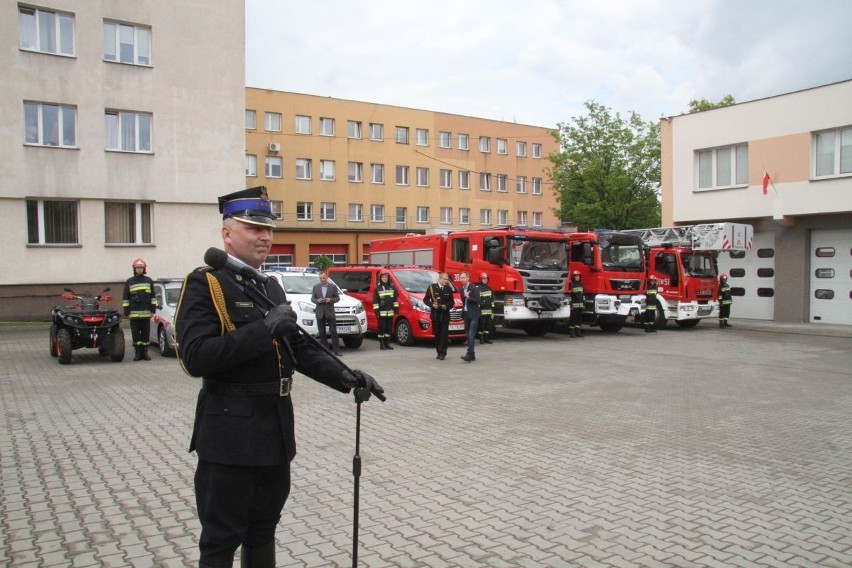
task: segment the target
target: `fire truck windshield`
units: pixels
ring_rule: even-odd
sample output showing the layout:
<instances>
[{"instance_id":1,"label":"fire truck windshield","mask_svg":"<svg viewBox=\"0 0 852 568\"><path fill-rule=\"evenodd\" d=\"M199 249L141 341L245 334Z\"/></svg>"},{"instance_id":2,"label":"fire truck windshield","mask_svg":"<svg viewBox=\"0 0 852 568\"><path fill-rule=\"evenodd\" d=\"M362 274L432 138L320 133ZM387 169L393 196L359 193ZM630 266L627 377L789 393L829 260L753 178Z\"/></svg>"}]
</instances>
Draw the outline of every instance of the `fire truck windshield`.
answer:
<instances>
[{"instance_id":1,"label":"fire truck windshield","mask_svg":"<svg viewBox=\"0 0 852 568\"><path fill-rule=\"evenodd\" d=\"M630 272L639 272L643 271L643 261L639 243L629 244L617 244L611 241L601 241L601 260L604 270Z\"/></svg>"},{"instance_id":2,"label":"fire truck windshield","mask_svg":"<svg viewBox=\"0 0 852 568\"><path fill-rule=\"evenodd\" d=\"M681 257L684 271L687 275L698 277L716 277L716 270L714 264L714 260L712 254L690 253L683 253Z\"/></svg>"},{"instance_id":3,"label":"fire truck windshield","mask_svg":"<svg viewBox=\"0 0 852 568\"><path fill-rule=\"evenodd\" d=\"M510 265L516 268L523 268L541 270L565 270L567 266L567 248L565 242L540 240L520 239L510 239L509 254Z\"/></svg>"}]
</instances>

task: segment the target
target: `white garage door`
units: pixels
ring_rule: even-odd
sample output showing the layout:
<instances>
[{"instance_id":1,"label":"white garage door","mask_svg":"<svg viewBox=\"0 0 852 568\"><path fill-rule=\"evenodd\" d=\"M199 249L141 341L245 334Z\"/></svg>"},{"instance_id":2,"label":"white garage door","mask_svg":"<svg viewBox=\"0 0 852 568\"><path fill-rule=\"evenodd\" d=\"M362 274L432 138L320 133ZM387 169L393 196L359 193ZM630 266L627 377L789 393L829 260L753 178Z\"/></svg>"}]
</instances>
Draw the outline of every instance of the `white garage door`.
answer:
<instances>
[{"instance_id":1,"label":"white garage door","mask_svg":"<svg viewBox=\"0 0 852 568\"><path fill-rule=\"evenodd\" d=\"M811 234L810 261L810 321L816 323L826 323L852 325L852 230L814 230Z\"/></svg>"},{"instance_id":2,"label":"white garage door","mask_svg":"<svg viewBox=\"0 0 852 568\"><path fill-rule=\"evenodd\" d=\"M745 253L720 253L718 259L719 272L728 274L734 300L731 311L731 318L745 318L767 320L774 320L775 263L774 234L770 232L755 233L753 248Z\"/></svg>"}]
</instances>

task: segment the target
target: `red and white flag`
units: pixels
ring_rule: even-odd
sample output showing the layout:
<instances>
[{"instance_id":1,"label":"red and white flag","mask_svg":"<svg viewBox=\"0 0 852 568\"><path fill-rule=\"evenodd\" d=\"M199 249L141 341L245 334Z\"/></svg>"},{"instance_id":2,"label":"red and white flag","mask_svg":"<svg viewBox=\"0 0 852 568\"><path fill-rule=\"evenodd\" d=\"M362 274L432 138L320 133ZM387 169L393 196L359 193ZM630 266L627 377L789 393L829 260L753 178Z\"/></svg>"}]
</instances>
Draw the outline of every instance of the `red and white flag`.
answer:
<instances>
[{"instance_id":1,"label":"red and white flag","mask_svg":"<svg viewBox=\"0 0 852 568\"><path fill-rule=\"evenodd\" d=\"M768 191L768 188L771 181L769 174L764 170L763 174L762 187L763 195L767 195Z\"/></svg>"}]
</instances>

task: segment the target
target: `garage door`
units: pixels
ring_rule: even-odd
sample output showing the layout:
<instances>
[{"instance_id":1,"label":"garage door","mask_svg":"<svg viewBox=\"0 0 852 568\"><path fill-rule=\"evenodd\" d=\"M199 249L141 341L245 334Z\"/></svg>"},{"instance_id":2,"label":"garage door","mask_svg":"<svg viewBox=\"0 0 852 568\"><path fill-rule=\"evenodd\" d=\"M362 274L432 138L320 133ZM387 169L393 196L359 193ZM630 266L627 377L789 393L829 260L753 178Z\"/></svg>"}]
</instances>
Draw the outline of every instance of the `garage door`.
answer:
<instances>
[{"instance_id":1,"label":"garage door","mask_svg":"<svg viewBox=\"0 0 852 568\"><path fill-rule=\"evenodd\" d=\"M852 325L852 230L814 230L811 234L810 261L810 321L816 323L826 323Z\"/></svg>"},{"instance_id":2,"label":"garage door","mask_svg":"<svg viewBox=\"0 0 852 568\"><path fill-rule=\"evenodd\" d=\"M731 314L732 318L743 318L767 320L774 320L775 272L774 234L770 232L755 233L753 248L745 252L720 253L718 258L719 272L728 274L734 298Z\"/></svg>"}]
</instances>

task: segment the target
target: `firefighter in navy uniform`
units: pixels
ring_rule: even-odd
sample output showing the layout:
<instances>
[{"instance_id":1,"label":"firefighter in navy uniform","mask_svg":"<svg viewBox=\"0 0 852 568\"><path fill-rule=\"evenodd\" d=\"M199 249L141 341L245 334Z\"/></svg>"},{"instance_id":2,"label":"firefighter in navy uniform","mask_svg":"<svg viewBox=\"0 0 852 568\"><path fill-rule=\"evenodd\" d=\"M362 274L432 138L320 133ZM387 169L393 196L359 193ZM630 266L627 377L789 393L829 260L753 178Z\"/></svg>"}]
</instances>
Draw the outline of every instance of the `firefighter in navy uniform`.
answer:
<instances>
[{"instance_id":1,"label":"firefighter in navy uniform","mask_svg":"<svg viewBox=\"0 0 852 568\"><path fill-rule=\"evenodd\" d=\"M151 359L148 350L150 335L150 323L152 315L156 312L157 302L153 288L153 280L147 276L147 264L143 259L137 258L132 263L133 275L125 283L122 303L124 315L129 318L132 337L132 342L135 352L134 361Z\"/></svg>"},{"instance_id":2,"label":"firefighter in navy uniform","mask_svg":"<svg viewBox=\"0 0 852 568\"><path fill-rule=\"evenodd\" d=\"M378 337L381 350L394 350L390 343L393 327L393 322L395 315L399 312L398 294L393 284L390 280L389 274L387 270L381 270L379 273L379 281L375 290L374 295L373 307L378 323Z\"/></svg>"},{"instance_id":3,"label":"firefighter in navy uniform","mask_svg":"<svg viewBox=\"0 0 852 568\"><path fill-rule=\"evenodd\" d=\"M719 280L719 295L718 299L720 304L719 321L719 328L732 327L732 326L729 322L730 312L732 304L732 297L731 288L728 282L728 278L726 274L721 274Z\"/></svg>"},{"instance_id":4,"label":"firefighter in navy uniform","mask_svg":"<svg viewBox=\"0 0 852 568\"><path fill-rule=\"evenodd\" d=\"M430 308L430 317L436 344L437 360L445 360L449 341L449 328L451 316L451 311L455 305L455 288L450 284L448 274L442 271L438 276L438 281L430 285L424 296L424 301Z\"/></svg>"},{"instance_id":5,"label":"firefighter in navy uniform","mask_svg":"<svg viewBox=\"0 0 852 568\"><path fill-rule=\"evenodd\" d=\"M242 568L273 568L275 564L275 530L290 489L290 463L296 454L293 407L290 396L294 370L345 394L354 388L357 402L383 390L367 373L349 370L298 330L295 313L287 303L285 293L273 278L260 283L227 267L220 268L200 267L186 277L175 317L180 363L189 376L204 377L197 401L190 451L197 451L198 463L194 480L201 531L199 542L201 568L231 567L236 549L242 545L241 564ZM219 198L224 246L232 262L258 269L270 251L274 216L264 188L256 187Z\"/></svg>"},{"instance_id":6,"label":"firefighter in navy uniform","mask_svg":"<svg viewBox=\"0 0 852 568\"><path fill-rule=\"evenodd\" d=\"M581 338L583 335L581 330L582 318L584 307L584 292L581 280L581 273L576 270L572 272L571 285L571 290L570 295L571 309L569 319L569 337Z\"/></svg>"},{"instance_id":7,"label":"firefighter in navy uniform","mask_svg":"<svg viewBox=\"0 0 852 568\"><path fill-rule=\"evenodd\" d=\"M478 285L480 292L480 316L478 326L478 332L480 343L484 343L489 344L493 343L490 337L494 329L493 318L493 293L488 284L489 278L487 273L483 272L480 276L480 281Z\"/></svg>"},{"instance_id":8,"label":"firefighter in navy uniform","mask_svg":"<svg viewBox=\"0 0 852 568\"><path fill-rule=\"evenodd\" d=\"M646 308L643 317L643 325L646 333L656 332L655 325L658 304L657 299L658 292L657 285L657 280L655 275L649 276L646 292Z\"/></svg>"}]
</instances>

